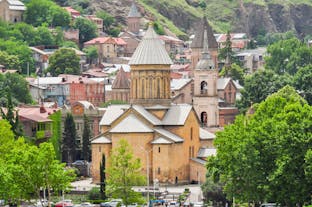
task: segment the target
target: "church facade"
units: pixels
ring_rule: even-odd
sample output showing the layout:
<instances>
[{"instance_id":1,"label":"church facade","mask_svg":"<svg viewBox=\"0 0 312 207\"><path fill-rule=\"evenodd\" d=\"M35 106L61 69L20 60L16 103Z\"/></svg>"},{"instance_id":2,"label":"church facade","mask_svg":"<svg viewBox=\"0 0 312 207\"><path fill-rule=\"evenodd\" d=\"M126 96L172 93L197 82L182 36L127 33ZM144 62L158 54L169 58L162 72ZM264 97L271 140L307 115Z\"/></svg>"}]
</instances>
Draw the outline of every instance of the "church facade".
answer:
<instances>
[{"instance_id":1,"label":"church facade","mask_svg":"<svg viewBox=\"0 0 312 207\"><path fill-rule=\"evenodd\" d=\"M142 174L148 173L151 181L156 179L164 183L187 183L191 181L191 163L197 156L203 145L211 145L212 141L209 136L204 136L203 129L200 129L200 121L192 105L186 104L171 104L170 93L170 66L172 63L169 56L154 30L150 25L148 30L133 55L129 63L131 67L130 104L126 105L112 105L108 107L100 123L100 128L101 134L93 139L91 143L92 153L92 162L91 171L94 184L98 183L100 176L100 164L103 153L108 158L116 146L120 139L125 139L131 146L134 151L135 157L140 158L142 165Z\"/></svg>"}]
</instances>

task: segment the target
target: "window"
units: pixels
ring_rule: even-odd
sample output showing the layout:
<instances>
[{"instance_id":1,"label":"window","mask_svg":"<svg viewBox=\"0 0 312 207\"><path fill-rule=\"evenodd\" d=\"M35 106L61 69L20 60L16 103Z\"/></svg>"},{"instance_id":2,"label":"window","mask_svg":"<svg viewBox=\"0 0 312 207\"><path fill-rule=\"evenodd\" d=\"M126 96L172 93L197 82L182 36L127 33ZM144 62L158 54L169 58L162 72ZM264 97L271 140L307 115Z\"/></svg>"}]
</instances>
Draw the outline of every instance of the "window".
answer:
<instances>
[{"instance_id":1,"label":"window","mask_svg":"<svg viewBox=\"0 0 312 207\"><path fill-rule=\"evenodd\" d=\"M160 167L158 167L158 174L160 174L161 170L160 171Z\"/></svg>"},{"instance_id":2,"label":"window","mask_svg":"<svg viewBox=\"0 0 312 207\"><path fill-rule=\"evenodd\" d=\"M99 152L101 152L101 146L99 146Z\"/></svg>"},{"instance_id":3,"label":"window","mask_svg":"<svg viewBox=\"0 0 312 207\"><path fill-rule=\"evenodd\" d=\"M160 147L158 147L158 151L160 154Z\"/></svg>"},{"instance_id":4,"label":"window","mask_svg":"<svg viewBox=\"0 0 312 207\"><path fill-rule=\"evenodd\" d=\"M191 158L191 150L192 150L190 145L189 150L189 158Z\"/></svg>"},{"instance_id":5,"label":"window","mask_svg":"<svg viewBox=\"0 0 312 207\"><path fill-rule=\"evenodd\" d=\"M202 112L201 115L201 120L202 126L206 126L207 124L207 113L206 112Z\"/></svg>"},{"instance_id":6,"label":"window","mask_svg":"<svg viewBox=\"0 0 312 207\"><path fill-rule=\"evenodd\" d=\"M207 94L207 90L208 86L207 88L207 82L206 81L202 81L200 85L200 94Z\"/></svg>"},{"instance_id":7,"label":"window","mask_svg":"<svg viewBox=\"0 0 312 207\"><path fill-rule=\"evenodd\" d=\"M192 141L193 137L193 128L191 126L190 133L190 138Z\"/></svg>"}]
</instances>

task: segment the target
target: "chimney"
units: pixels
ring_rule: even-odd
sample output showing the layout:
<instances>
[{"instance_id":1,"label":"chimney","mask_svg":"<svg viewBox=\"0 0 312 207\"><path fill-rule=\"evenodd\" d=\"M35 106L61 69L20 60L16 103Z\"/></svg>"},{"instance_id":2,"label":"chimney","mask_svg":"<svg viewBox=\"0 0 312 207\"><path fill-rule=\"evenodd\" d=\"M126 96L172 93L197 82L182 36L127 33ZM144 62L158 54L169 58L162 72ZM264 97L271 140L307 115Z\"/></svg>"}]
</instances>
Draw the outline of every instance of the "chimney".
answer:
<instances>
[{"instance_id":1,"label":"chimney","mask_svg":"<svg viewBox=\"0 0 312 207\"><path fill-rule=\"evenodd\" d=\"M43 104L44 103L41 103L40 108L40 113L46 113L47 112Z\"/></svg>"}]
</instances>

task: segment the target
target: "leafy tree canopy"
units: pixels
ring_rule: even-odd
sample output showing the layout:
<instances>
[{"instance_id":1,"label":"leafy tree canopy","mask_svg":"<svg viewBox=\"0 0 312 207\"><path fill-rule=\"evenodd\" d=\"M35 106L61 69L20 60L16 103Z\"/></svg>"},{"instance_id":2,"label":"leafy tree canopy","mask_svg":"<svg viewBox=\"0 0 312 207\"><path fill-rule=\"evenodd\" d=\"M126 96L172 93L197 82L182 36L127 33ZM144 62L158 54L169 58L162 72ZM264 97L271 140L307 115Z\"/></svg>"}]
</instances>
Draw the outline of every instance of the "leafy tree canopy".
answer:
<instances>
[{"instance_id":1,"label":"leafy tree canopy","mask_svg":"<svg viewBox=\"0 0 312 207\"><path fill-rule=\"evenodd\" d=\"M26 4L27 8L27 9L24 14L24 18L26 23L31 24L34 26L40 26L46 23L47 24L54 27L59 26L68 26L70 22L70 15L62 8L56 4L52 1L48 0L29 0L31 1Z\"/></svg>"},{"instance_id":2,"label":"leafy tree canopy","mask_svg":"<svg viewBox=\"0 0 312 207\"><path fill-rule=\"evenodd\" d=\"M264 100L266 99L266 97L275 92L276 92L283 87L288 84L292 84L292 80L290 76L286 74L284 75L278 75L273 72L274 71L266 70L260 70L252 74L245 77L244 84L244 88L241 92L242 96L241 100L237 100L237 105L241 111L245 111L251 104L252 103L259 103Z\"/></svg>"},{"instance_id":3,"label":"leafy tree canopy","mask_svg":"<svg viewBox=\"0 0 312 207\"><path fill-rule=\"evenodd\" d=\"M265 67L274 71L275 73L280 74L288 73L293 75L297 72L299 68L307 65L312 64L312 48L307 47L307 45L303 43L299 40L295 38L291 38L293 39L281 40L267 47L267 51L269 55L265 59L266 63Z\"/></svg>"},{"instance_id":4,"label":"leafy tree canopy","mask_svg":"<svg viewBox=\"0 0 312 207\"><path fill-rule=\"evenodd\" d=\"M77 29L79 29L79 40L80 44L84 44L83 43L92 39L96 37L97 35L97 28L95 24L91 21L85 18L76 18L74 23L74 27Z\"/></svg>"},{"instance_id":5,"label":"leafy tree canopy","mask_svg":"<svg viewBox=\"0 0 312 207\"><path fill-rule=\"evenodd\" d=\"M80 69L79 60L80 60L73 49L65 48L61 48L54 52L49 59L49 66L47 70L47 71L51 73L52 76L57 76L60 74L80 74Z\"/></svg>"},{"instance_id":6,"label":"leafy tree canopy","mask_svg":"<svg viewBox=\"0 0 312 207\"><path fill-rule=\"evenodd\" d=\"M208 166L216 168L220 182L224 183L224 191L230 199L233 196L237 199L243 202L253 202L275 201L282 204L282 206L289 206L302 205L305 201L310 201L311 183L311 155L312 133L311 129L312 125L312 108L308 105L304 99L299 96L293 88L287 86L270 96L264 101L253 106L254 113L246 116L241 115L237 117L234 124L226 126L224 131L217 133L217 137L215 141L215 145L217 149L217 155L215 159L209 160Z\"/></svg>"},{"instance_id":7,"label":"leafy tree canopy","mask_svg":"<svg viewBox=\"0 0 312 207\"><path fill-rule=\"evenodd\" d=\"M142 203L142 197L140 193L133 191L132 187L134 186L143 185L145 180L144 176L141 173L141 165L140 160L134 157L132 150L130 146L126 140L122 139L119 142L117 147L113 149L112 153L110 157L110 164L107 170L108 175L107 182L107 193L111 195L114 198L122 198L124 204L128 205L132 203Z\"/></svg>"}]
</instances>

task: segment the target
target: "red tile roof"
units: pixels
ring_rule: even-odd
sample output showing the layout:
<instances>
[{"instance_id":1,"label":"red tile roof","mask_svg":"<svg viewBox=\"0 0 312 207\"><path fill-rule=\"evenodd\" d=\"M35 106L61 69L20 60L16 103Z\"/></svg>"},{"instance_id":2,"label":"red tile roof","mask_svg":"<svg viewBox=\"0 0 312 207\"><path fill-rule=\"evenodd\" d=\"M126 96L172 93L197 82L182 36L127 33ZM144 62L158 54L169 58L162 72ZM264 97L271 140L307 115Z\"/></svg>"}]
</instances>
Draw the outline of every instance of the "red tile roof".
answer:
<instances>
[{"instance_id":1,"label":"red tile roof","mask_svg":"<svg viewBox=\"0 0 312 207\"><path fill-rule=\"evenodd\" d=\"M179 73L173 72L170 73L170 78L173 79L181 79L183 75Z\"/></svg>"},{"instance_id":2,"label":"red tile roof","mask_svg":"<svg viewBox=\"0 0 312 207\"><path fill-rule=\"evenodd\" d=\"M90 45L99 44L110 43L120 45L124 45L128 44L121 38L107 37L98 37L96 38L95 38L89 41L84 43L84 45Z\"/></svg>"}]
</instances>

